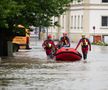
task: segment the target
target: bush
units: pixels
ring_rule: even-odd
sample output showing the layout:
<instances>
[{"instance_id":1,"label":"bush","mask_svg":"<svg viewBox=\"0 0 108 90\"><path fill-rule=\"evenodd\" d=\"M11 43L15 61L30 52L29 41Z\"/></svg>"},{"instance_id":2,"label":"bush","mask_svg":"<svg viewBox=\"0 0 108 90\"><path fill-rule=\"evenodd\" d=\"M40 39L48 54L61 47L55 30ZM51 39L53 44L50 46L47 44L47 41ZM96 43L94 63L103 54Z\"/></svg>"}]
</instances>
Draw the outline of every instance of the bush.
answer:
<instances>
[{"instance_id":1,"label":"bush","mask_svg":"<svg viewBox=\"0 0 108 90\"><path fill-rule=\"evenodd\" d=\"M104 46L108 46L108 44L104 42L100 41L98 42L93 42L92 45L97 45Z\"/></svg>"}]
</instances>

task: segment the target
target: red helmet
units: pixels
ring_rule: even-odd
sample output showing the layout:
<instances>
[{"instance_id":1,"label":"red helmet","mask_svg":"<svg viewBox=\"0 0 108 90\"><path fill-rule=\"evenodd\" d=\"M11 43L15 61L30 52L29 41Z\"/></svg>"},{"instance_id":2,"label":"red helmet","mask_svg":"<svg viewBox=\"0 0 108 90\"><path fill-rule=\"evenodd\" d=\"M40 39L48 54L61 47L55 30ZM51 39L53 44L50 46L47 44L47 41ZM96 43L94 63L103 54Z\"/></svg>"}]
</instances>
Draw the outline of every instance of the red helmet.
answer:
<instances>
[{"instance_id":1,"label":"red helmet","mask_svg":"<svg viewBox=\"0 0 108 90\"><path fill-rule=\"evenodd\" d=\"M47 38L52 38L52 36L50 35L48 35Z\"/></svg>"}]
</instances>

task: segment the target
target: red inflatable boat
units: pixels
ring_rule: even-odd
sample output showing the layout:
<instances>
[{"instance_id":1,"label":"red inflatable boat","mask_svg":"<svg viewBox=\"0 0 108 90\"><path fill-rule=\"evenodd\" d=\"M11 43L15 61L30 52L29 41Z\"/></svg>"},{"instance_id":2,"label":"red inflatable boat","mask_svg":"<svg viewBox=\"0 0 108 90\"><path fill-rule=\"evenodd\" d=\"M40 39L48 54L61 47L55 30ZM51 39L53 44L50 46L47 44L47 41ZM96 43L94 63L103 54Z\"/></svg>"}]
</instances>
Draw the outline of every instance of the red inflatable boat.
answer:
<instances>
[{"instance_id":1,"label":"red inflatable boat","mask_svg":"<svg viewBox=\"0 0 108 90\"><path fill-rule=\"evenodd\" d=\"M71 62L76 61L77 61L81 60L82 56L79 52L72 48L66 48L64 47L62 48L57 51L55 57L57 62L58 61L73 61Z\"/></svg>"}]
</instances>

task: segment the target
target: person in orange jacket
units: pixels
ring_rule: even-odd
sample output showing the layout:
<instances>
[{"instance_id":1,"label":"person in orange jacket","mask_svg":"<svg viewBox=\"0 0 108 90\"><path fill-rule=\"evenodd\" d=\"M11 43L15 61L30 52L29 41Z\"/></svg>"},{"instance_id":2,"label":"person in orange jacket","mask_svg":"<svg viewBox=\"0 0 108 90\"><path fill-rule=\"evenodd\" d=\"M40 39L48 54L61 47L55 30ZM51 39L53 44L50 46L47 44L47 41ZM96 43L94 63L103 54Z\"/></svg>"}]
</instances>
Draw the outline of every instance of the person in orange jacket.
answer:
<instances>
[{"instance_id":1,"label":"person in orange jacket","mask_svg":"<svg viewBox=\"0 0 108 90\"><path fill-rule=\"evenodd\" d=\"M61 48L62 47L70 47L70 41L68 37L66 32L64 33L63 34L63 35L60 39Z\"/></svg>"},{"instance_id":2,"label":"person in orange jacket","mask_svg":"<svg viewBox=\"0 0 108 90\"><path fill-rule=\"evenodd\" d=\"M79 41L75 49L77 50L77 49L81 43L81 45L83 57L84 61L85 60L87 59L88 49L91 51L91 44L88 38L86 38L84 34L83 34L81 39Z\"/></svg>"},{"instance_id":3,"label":"person in orange jacket","mask_svg":"<svg viewBox=\"0 0 108 90\"><path fill-rule=\"evenodd\" d=\"M25 29L26 33L26 49L31 49L29 45L30 41L30 30L29 29Z\"/></svg>"},{"instance_id":4,"label":"person in orange jacket","mask_svg":"<svg viewBox=\"0 0 108 90\"><path fill-rule=\"evenodd\" d=\"M54 56L57 49L56 44L55 46L53 39L52 41L52 37L53 36L49 35L47 36L47 40L44 41L42 45L43 48L45 49L48 60L49 58L53 59Z\"/></svg>"}]
</instances>

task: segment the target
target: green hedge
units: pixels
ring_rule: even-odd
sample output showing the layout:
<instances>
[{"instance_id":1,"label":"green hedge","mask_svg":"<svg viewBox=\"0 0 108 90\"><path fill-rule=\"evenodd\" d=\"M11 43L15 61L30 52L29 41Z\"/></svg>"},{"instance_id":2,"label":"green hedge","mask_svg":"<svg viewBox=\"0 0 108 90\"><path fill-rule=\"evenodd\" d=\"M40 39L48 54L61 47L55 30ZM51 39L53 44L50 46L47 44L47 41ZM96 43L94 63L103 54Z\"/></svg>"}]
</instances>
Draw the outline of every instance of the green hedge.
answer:
<instances>
[{"instance_id":1,"label":"green hedge","mask_svg":"<svg viewBox=\"0 0 108 90\"><path fill-rule=\"evenodd\" d=\"M108 46L108 44L104 42L93 42L92 45L97 45L104 46Z\"/></svg>"}]
</instances>

